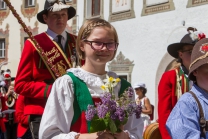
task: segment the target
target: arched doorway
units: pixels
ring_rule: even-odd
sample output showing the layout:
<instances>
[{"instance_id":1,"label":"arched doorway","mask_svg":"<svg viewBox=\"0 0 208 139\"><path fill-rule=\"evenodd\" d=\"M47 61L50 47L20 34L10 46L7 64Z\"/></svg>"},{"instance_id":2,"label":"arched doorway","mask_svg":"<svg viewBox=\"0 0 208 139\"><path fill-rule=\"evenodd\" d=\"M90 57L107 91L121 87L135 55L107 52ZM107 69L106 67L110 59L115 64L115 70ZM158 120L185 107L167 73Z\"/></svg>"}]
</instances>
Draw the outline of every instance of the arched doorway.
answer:
<instances>
[{"instance_id":1,"label":"arched doorway","mask_svg":"<svg viewBox=\"0 0 208 139\"><path fill-rule=\"evenodd\" d=\"M153 118L158 119L158 107L157 109L158 101L158 85L162 75L164 72L170 70L179 66L181 65L177 63L177 59L176 59L171 56L166 52L162 58L158 66L156 74L155 83L155 111L154 109L155 115L154 113L155 117ZM167 39L166 47L170 44L180 42L181 38L187 33L187 27L183 26L179 26L172 30L172 32L170 32L170 34Z\"/></svg>"},{"instance_id":2,"label":"arched doorway","mask_svg":"<svg viewBox=\"0 0 208 139\"><path fill-rule=\"evenodd\" d=\"M157 113L158 109L157 107L158 103L158 85L160 80L163 73L168 70L172 67L172 62L173 64L175 59L167 53L163 56L163 57L159 65L156 73L155 86L155 111L154 109L155 114L153 115L155 115L155 119L159 118L158 117L158 111Z\"/></svg>"}]
</instances>

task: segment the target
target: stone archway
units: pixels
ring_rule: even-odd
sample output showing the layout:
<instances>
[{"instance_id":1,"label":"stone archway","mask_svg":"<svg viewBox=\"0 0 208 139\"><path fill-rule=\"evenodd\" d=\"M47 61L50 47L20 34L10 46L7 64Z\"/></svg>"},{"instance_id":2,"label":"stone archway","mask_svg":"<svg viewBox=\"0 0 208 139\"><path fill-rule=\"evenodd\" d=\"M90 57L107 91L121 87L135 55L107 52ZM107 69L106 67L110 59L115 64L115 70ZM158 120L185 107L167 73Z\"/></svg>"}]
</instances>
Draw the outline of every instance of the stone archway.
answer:
<instances>
[{"instance_id":1,"label":"stone archway","mask_svg":"<svg viewBox=\"0 0 208 139\"><path fill-rule=\"evenodd\" d=\"M154 119L157 119L158 117L158 107L157 109L158 101L158 85L160 80L163 73L171 68L170 64L171 66L172 65L171 63L175 62L174 61L174 58L171 56L166 52L166 53L161 60L156 73L155 86L155 106L156 106L154 111L154 115L155 115Z\"/></svg>"},{"instance_id":2,"label":"stone archway","mask_svg":"<svg viewBox=\"0 0 208 139\"><path fill-rule=\"evenodd\" d=\"M158 85L162 75L164 72L176 67L179 66L175 59L166 52L160 62L157 69L155 81L155 108L154 113L155 117L153 118L158 119L158 107L157 109L158 101ZM168 45L173 43L180 42L181 38L187 33L187 27L185 26L179 26L175 28L169 33L169 35L167 39L166 46L168 46Z\"/></svg>"},{"instance_id":3,"label":"stone archway","mask_svg":"<svg viewBox=\"0 0 208 139\"><path fill-rule=\"evenodd\" d=\"M182 63L177 62L177 59L173 59L167 66L165 70L166 71L178 68L181 64Z\"/></svg>"}]
</instances>

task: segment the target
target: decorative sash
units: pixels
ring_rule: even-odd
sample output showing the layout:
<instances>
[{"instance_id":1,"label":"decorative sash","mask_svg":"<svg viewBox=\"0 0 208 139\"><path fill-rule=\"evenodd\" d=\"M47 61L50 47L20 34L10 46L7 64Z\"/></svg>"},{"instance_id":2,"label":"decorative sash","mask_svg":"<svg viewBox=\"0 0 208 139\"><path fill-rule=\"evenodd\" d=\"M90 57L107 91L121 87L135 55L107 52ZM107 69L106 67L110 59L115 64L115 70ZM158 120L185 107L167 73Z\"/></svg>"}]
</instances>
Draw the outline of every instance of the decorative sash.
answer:
<instances>
[{"instance_id":1,"label":"decorative sash","mask_svg":"<svg viewBox=\"0 0 208 139\"><path fill-rule=\"evenodd\" d=\"M58 44L54 41L52 41L46 33L42 33L40 34L35 36L35 38L39 44L43 51L42 53L44 53L47 57L48 61L53 64L52 68L50 68L46 61L43 57L43 54L40 53L31 39L29 39L29 40L34 47L36 49L44 63L54 79L56 79L56 75L53 71L52 69L58 69L58 73L59 71L60 75L64 75L65 74L67 69L71 68L71 65L69 61L63 52Z\"/></svg>"},{"instance_id":2,"label":"decorative sash","mask_svg":"<svg viewBox=\"0 0 208 139\"><path fill-rule=\"evenodd\" d=\"M180 68L175 69L176 73L176 83L175 94L177 97L177 99L179 99L183 93L188 92L189 90L189 80L187 76L185 74L183 70L179 67Z\"/></svg>"}]
</instances>

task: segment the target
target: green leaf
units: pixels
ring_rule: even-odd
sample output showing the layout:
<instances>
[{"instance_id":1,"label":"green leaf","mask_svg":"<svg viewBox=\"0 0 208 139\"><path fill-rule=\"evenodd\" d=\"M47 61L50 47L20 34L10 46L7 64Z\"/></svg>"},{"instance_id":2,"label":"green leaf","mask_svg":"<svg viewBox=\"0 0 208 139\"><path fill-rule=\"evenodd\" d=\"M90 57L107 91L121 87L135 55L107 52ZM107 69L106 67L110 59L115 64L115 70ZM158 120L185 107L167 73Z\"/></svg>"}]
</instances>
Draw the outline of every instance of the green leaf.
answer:
<instances>
[{"instance_id":1,"label":"green leaf","mask_svg":"<svg viewBox=\"0 0 208 139\"><path fill-rule=\"evenodd\" d=\"M117 132L117 128L115 123L111 118L109 121L109 128L111 132L112 134L113 132L113 134Z\"/></svg>"},{"instance_id":2,"label":"green leaf","mask_svg":"<svg viewBox=\"0 0 208 139\"><path fill-rule=\"evenodd\" d=\"M123 125L124 125L121 121L117 119L117 120L114 121L117 128L117 133L121 132L122 130L119 128Z\"/></svg>"},{"instance_id":3,"label":"green leaf","mask_svg":"<svg viewBox=\"0 0 208 139\"><path fill-rule=\"evenodd\" d=\"M106 130L106 126L104 120L105 119L99 119L98 117L94 117L91 122L90 129L90 133L99 132L97 131L102 131Z\"/></svg>"},{"instance_id":4,"label":"green leaf","mask_svg":"<svg viewBox=\"0 0 208 139\"><path fill-rule=\"evenodd\" d=\"M107 128L109 125L109 118L106 118L105 117L104 122Z\"/></svg>"},{"instance_id":5,"label":"green leaf","mask_svg":"<svg viewBox=\"0 0 208 139\"><path fill-rule=\"evenodd\" d=\"M122 122L122 125L125 125L127 123L128 119L126 116Z\"/></svg>"}]
</instances>

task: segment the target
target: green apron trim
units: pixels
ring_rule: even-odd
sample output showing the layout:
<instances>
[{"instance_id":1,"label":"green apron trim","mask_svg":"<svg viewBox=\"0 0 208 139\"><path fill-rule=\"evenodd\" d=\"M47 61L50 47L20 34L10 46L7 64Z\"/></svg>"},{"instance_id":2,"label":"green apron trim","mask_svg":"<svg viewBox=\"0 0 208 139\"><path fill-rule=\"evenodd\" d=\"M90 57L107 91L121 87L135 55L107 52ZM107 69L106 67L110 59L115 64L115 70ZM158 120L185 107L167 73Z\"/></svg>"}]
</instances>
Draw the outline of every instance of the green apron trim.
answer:
<instances>
[{"instance_id":1,"label":"green apron trim","mask_svg":"<svg viewBox=\"0 0 208 139\"><path fill-rule=\"evenodd\" d=\"M124 93L125 90L129 87L131 87L131 84L129 82L122 78L120 78L121 80L121 86L118 96L119 96Z\"/></svg>"},{"instance_id":2,"label":"green apron trim","mask_svg":"<svg viewBox=\"0 0 208 139\"><path fill-rule=\"evenodd\" d=\"M74 75L73 73L69 72L66 74L69 75L71 78L73 82L74 88L74 101L73 105L74 111L74 115L72 121L72 125L78 120L80 116L83 111L85 112L87 110L87 106L90 105L94 105L91 95L86 84L80 79L75 76ZM90 123L92 122L88 121L87 120L88 132L90 131Z\"/></svg>"}]
</instances>

